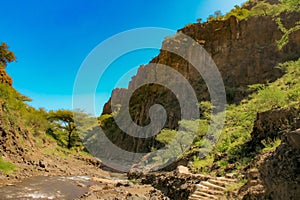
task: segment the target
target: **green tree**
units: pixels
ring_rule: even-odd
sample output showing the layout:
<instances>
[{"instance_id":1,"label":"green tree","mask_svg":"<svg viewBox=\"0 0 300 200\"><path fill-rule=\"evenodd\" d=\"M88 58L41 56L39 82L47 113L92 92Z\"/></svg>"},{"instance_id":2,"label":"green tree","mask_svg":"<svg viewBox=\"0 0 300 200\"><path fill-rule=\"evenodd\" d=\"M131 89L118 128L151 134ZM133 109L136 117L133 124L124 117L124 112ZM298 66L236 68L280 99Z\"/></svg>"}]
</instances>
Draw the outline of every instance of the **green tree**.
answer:
<instances>
[{"instance_id":1,"label":"green tree","mask_svg":"<svg viewBox=\"0 0 300 200\"><path fill-rule=\"evenodd\" d=\"M230 18L231 16L235 16L237 18L241 20L243 19L247 19L249 17L250 11L237 5L235 5L235 8L230 11L230 12L226 14L224 18L225 20Z\"/></svg>"},{"instance_id":2,"label":"green tree","mask_svg":"<svg viewBox=\"0 0 300 200\"><path fill-rule=\"evenodd\" d=\"M253 7L251 11L252 11L253 15L262 15L266 16L268 15L268 11L271 9L271 5L269 3L263 2L261 2L258 4L254 7Z\"/></svg>"},{"instance_id":3,"label":"green tree","mask_svg":"<svg viewBox=\"0 0 300 200\"><path fill-rule=\"evenodd\" d=\"M74 116L72 111L68 110L58 110L56 111L50 111L48 115L48 119L55 127L63 130L67 132L68 136L67 143L67 148L69 148L70 149L72 147L71 142L72 134L75 132L76 128L74 121Z\"/></svg>"},{"instance_id":4,"label":"green tree","mask_svg":"<svg viewBox=\"0 0 300 200\"><path fill-rule=\"evenodd\" d=\"M216 18L218 18L222 16L222 14L220 10L216 11L215 10L214 14Z\"/></svg>"},{"instance_id":5,"label":"green tree","mask_svg":"<svg viewBox=\"0 0 300 200\"><path fill-rule=\"evenodd\" d=\"M170 156L174 156L179 155L185 152L189 146L192 142L194 137L193 134L194 133L183 131L179 131L167 129L164 129L157 135L156 140L164 144L169 146L168 151L169 154L170 152Z\"/></svg>"},{"instance_id":6,"label":"green tree","mask_svg":"<svg viewBox=\"0 0 300 200\"><path fill-rule=\"evenodd\" d=\"M27 129L31 131L29 132L32 132L34 136L40 136L44 134L46 130L50 127L49 121L47 120L47 116L48 114L45 109L42 108L38 109L38 110L32 107L28 106L27 108L26 106L26 111L23 111L22 116L23 120L24 119Z\"/></svg>"},{"instance_id":7,"label":"green tree","mask_svg":"<svg viewBox=\"0 0 300 200\"><path fill-rule=\"evenodd\" d=\"M209 17L207 19L208 22L210 22L214 20L215 20L215 19L214 15L209 15Z\"/></svg>"},{"instance_id":8,"label":"green tree","mask_svg":"<svg viewBox=\"0 0 300 200\"><path fill-rule=\"evenodd\" d=\"M300 8L300 1L298 0L280 0L280 1L282 5L287 6L288 9L291 10L299 10Z\"/></svg>"},{"instance_id":9,"label":"green tree","mask_svg":"<svg viewBox=\"0 0 300 200\"><path fill-rule=\"evenodd\" d=\"M2 44L0 46L0 68L6 68L8 62L9 63L15 61L16 61L16 57L15 57L14 53L8 50L9 48L9 47L6 43L2 42Z\"/></svg>"}]
</instances>

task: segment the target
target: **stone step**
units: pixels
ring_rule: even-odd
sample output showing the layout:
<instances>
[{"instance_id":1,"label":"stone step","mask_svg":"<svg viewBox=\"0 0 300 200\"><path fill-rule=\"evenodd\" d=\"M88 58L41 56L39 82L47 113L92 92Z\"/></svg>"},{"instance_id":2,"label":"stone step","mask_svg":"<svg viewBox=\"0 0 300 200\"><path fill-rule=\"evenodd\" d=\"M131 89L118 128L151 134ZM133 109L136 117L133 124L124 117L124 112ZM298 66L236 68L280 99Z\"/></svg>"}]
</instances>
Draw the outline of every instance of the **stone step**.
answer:
<instances>
[{"instance_id":1,"label":"stone step","mask_svg":"<svg viewBox=\"0 0 300 200\"><path fill-rule=\"evenodd\" d=\"M214 177L210 179L212 179L226 182L230 183L234 183L238 182L237 179L228 178L222 177Z\"/></svg>"},{"instance_id":2,"label":"stone step","mask_svg":"<svg viewBox=\"0 0 300 200\"><path fill-rule=\"evenodd\" d=\"M237 183L238 181L235 174L228 174L224 176L226 177L208 177L207 181L202 181L198 184L196 184L196 190L191 196L190 194L189 200L193 200L212 199L220 199L224 198L224 191L226 191L226 186L228 186Z\"/></svg>"},{"instance_id":3,"label":"stone step","mask_svg":"<svg viewBox=\"0 0 300 200\"><path fill-rule=\"evenodd\" d=\"M193 195L196 196L201 196L206 198L207 199L216 199L216 200L219 198L217 196L209 194L205 192L201 192L197 191L197 193L192 195L193 197Z\"/></svg>"},{"instance_id":4,"label":"stone step","mask_svg":"<svg viewBox=\"0 0 300 200\"><path fill-rule=\"evenodd\" d=\"M210 189L208 187L203 185L200 183L196 185L196 188L199 189Z\"/></svg>"},{"instance_id":5,"label":"stone step","mask_svg":"<svg viewBox=\"0 0 300 200\"><path fill-rule=\"evenodd\" d=\"M215 190L200 188L198 189L193 193L197 194L197 192L205 192L212 195L222 195L225 193L223 191Z\"/></svg>"},{"instance_id":6,"label":"stone step","mask_svg":"<svg viewBox=\"0 0 300 200\"><path fill-rule=\"evenodd\" d=\"M190 200L207 200L207 197L196 195L192 194L194 195L192 195L187 199Z\"/></svg>"},{"instance_id":7,"label":"stone step","mask_svg":"<svg viewBox=\"0 0 300 200\"><path fill-rule=\"evenodd\" d=\"M224 187L222 187L211 183L207 181L202 181L201 184L214 190L224 191L227 189Z\"/></svg>"},{"instance_id":8,"label":"stone step","mask_svg":"<svg viewBox=\"0 0 300 200\"><path fill-rule=\"evenodd\" d=\"M223 181L221 180L210 179L207 181L211 183L219 186L224 187L227 185L231 185L234 183L232 182Z\"/></svg>"},{"instance_id":9,"label":"stone step","mask_svg":"<svg viewBox=\"0 0 300 200\"><path fill-rule=\"evenodd\" d=\"M238 176L235 174L225 174L225 178L234 179Z\"/></svg>"}]
</instances>

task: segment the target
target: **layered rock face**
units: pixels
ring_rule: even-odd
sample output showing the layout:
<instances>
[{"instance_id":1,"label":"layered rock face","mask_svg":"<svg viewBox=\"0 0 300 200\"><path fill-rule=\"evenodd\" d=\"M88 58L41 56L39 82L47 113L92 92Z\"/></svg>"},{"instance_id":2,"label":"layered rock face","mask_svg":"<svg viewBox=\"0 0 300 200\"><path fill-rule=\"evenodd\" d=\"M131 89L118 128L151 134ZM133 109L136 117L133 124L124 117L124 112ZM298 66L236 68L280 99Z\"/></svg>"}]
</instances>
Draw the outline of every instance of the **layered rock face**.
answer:
<instances>
[{"instance_id":1,"label":"layered rock face","mask_svg":"<svg viewBox=\"0 0 300 200\"><path fill-rule=\"evenodd\" d=\"M279 29L275 21L270 16L262 16L258 17L250 17L249 19L241 21L234 17L224 21L215 21L207 23L189 25L177 32L179 32L189 36L203 46L206 51L210 54L218 68L222 76L226 90L227 100L230 103L238 102L249 94L247 86L252 84L263 83L275 80L283 74L281 70L275 67L278 63L297 58L300 53L300 35L298 31L290 35L289 42L282 50L278 50L276 42L281 38L283 34ZM148 84L135 91L130 100L130 113L134 122L139 125L144 126L150 124L149 111L150 107L154 104L159 103L163 105L167 112L167 120L164 127L174 129L178 128L178 121L181 120L181 110L175 95L168 89L160 85L152 84ZM179 56L165 50L161 50L160 54L150 62L166 65L180 72L189 82L195 91L199 102L205 100L210 100L210 96L206 85L201 76L190 63ZM189 46L185 45L177 33L174 37L166 39L163 43L162 49L173 48L180 48L189 56L193 56ZM286 13L281 16L283 24L287 28L295 26L296 21L300 18L299 13ZM142 79L147 79L146 66L141 67L138 71L137 75L133 77L128 87L133 87L136 81ZM122 98L127 89L118 89L113 91L112 95L117 99ZM111 113L114 108L111 108L111 100L104 107L103 114ZM120 138L125 138L126 133L121 133ZM130 146L129 149L136 149L136 146ZM136 144L137 142L130 143Z\"/></svg>"}]
</instances>

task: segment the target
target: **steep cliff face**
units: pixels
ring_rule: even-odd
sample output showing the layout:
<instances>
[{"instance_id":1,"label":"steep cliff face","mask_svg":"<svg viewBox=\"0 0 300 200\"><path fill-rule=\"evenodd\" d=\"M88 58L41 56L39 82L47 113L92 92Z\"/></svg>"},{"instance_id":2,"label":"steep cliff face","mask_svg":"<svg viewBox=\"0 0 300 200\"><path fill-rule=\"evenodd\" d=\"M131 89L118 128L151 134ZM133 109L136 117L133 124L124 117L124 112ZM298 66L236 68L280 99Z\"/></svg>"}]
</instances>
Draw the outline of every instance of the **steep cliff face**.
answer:
<instances>
[{"instance_id":1,"label":"steep cliff face","mask_svg":"<svg viewBox=\"0 0 300 200\"><path fill-rule=\"evenodd\" d=\"M262 16L258 17L251 17L246 20L239 20L235 17L231 17L227 20L221 21L214 21L207 23L189 25L178 31L191 37L205 48L212 57L218 68L221 73L226 89L228 103L238 102L249 94L247 86L252 84L269 82L275 80L284 73L275 67L278 63L297 58L300 53L300 35L298 31L290 35L289 42L282 50L278 50L276 41L280 39L283 34L279 29L275 21L270 16ZM162 86L156 85L147 85L138 89L131 98L130 104L131 108L130 110L133 121L140 125L146 125L150 123L149 114L149 110L152 105L156 103L162 103L165 107L168 113L168 118L165 127L173 129L177 127L181 114L179 105L174 94ZM210 98L207 88L199 73L195 70L193 66L181 57L165 50L161 50L160 54L150 62L157 63L169 66L181 73L190 83L197 95L199 101L211 99ZM163 48L167 46L175 48L179 46L184 51L189 55L189 48L179 44L185 43L176 34L174 37L167 39L163 42ZM300 13L285 13L281 16L283 24L286 28L294 26L300 17ZM147 79L148 74L144 72L147 65L141 67L136 75L129 84L129 88L135 85L136 80L141 79ZM126 89L118 89L113 91L112 95L117 99L122 97ZM110 106L111 102L109 100L104 107L103 114L111 113L115 109Z\"/></svg>"},{"instance_id":2,"label":"steep cliff face","mask_svg":"<svg viewBox=\"0 0 300 200\"><path fill-rule=\"evenodd\" d=\"M299 53L298 47L300 39L296 33L292 38L291 42L283 51L279 51L276 47L276 41L281 38L282 34L274 20L270 17L264 16L254 17L240 21L233 17L226 21L196 25L182 29L182 32L194 38L198 41L204 43L204 48L211 54L223 77L224 82L226 86L235 88L256 83L263 83L267 81L273 81L280 76L280 72L273 67L280 62L284 61L288 58L295 58ZM300 16L288 16L290 15L284 17L286 25L294 24Z\"/></svg>"}]
</instances>

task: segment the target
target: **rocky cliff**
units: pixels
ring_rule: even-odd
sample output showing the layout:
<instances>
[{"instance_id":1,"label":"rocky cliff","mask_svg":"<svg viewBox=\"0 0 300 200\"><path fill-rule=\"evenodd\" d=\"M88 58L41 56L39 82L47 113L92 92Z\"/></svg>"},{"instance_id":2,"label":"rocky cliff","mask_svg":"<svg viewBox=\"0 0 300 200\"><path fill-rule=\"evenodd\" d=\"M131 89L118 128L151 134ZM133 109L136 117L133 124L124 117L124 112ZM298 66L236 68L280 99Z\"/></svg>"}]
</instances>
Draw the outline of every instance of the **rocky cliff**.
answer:
<instances>
[{"instance_id":1,"label":"rocky cliff","mask_svg":"<svg viewBox=\"0 0 300 200\"><path fill-rule=\"evenodd\" d=\"M292 33L289 38L289 42L281 51L277 47L277 41L281 38L283 34L275 20L269 16L265 16L251 17L245 20L240 20L233 16L226 20L214 21L201 24L194 24L188 25L177 32L188 35L204 47L212 57L218 68L221 73L226 88L227 100L230 104L238 102L249 94L248 85L260 83L272 82L283 74L281 70L274 67L279 63L288 60L296 59L300 53L300 36L299 31ZM133 121L139 125L145 126L150 123L149 110L152 105L158 103L163 105L167 112L167 121L164 127L173 129L178 126L178 122L181 118L180 108L177 99L172 92L160 85L152 84L141 87L135 91L130 100L130 113ZM149 63L157 63L169 66L181 73L190 83L197 95L199 101L211 99L210 98L207 88L202 78L192 65L181 57L165 50L161 50L160 54ZM182 45L185 41L180 40L178 34L173 37L165 40L162 45L162 49L179 47L189 55L189 47ZM296 12L290 13L281 13L281 19L282 23L287 29L294 26L300 17L300 14ZM139 68L137 75L133 77L128 87L130 88L134 86L137 80L147 79L146 65ZM117 99L121 99L126 93L127 89L116 89L111 94ZM104 105L103 114L110 114L114 108L111 108L111 99ZM135 151L140 148L146 149L140 145L137 149L138 142L134 142L135 138L131 138L131 145L127 149ZM119 130L113 132L119 132L120 136L115 142L124 147L119 138L124 138L128 141L126 134ZM154 144L150 139L148 145ZM150 146L145 148L149 150Z\"/></svg>"}]
</instances>

